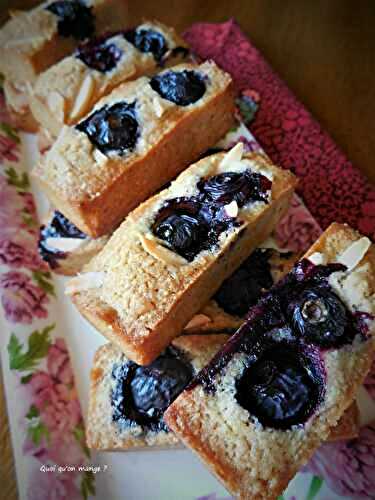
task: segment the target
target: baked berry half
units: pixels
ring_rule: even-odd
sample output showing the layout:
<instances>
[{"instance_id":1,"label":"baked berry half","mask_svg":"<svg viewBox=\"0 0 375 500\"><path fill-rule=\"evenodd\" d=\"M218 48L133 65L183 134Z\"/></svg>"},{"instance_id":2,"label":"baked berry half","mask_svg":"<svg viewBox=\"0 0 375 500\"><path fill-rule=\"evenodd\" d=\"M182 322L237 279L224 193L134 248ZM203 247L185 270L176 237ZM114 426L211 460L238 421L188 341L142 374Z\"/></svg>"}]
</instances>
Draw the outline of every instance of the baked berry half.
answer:
<instances>
[{"instance_id":1,"label":"baked berry half","mask_svg":"<svg viewBox=\"0 0 375 500\"><path fill-rule=\"evenodd\" d=\"M204 78L196 71L191 70L175 71L171 70L155 76L151 79L150 84L153 90L159 94L163 98L170 101L179 106L187 106L193 104L203 97L206 91L206 84Z\"/></svg>"},{"instance_id":2,"label":"baked berry half","mask_svg":"<svg viewBox=\"0 0 375 500\"><path fill-rule=\"evenodd\" d=\"M114 367L112 374L115 384L111 397L112 411L112 418L118 425L127 427L137 425L147 430L157 432L162 430L169 431L163 420L163 414L166 409L182 391L192 378L193 374L192 366L176 348L170 347L149 366L139 366L130 361Z\"/></svg>"},{"instance_id":3,"label":"baked berry half","mask_svg":"<svg viewBox=\"0 0 375 500\"><path fill-rule=\"evenodd\" d=\"M72 36L74 39L81 40L91 37L95 31L95 18L92 12L92 8L86 6L84 2L80 0L74 0L70 1L64 0L59 0L49 4L46 9L58 17L58 32L61 36L66 37Z\"/></svg>"},{"instance_id":4,"label":"baked berry half","mask_svg":"<svg viewBox=\"0 0 375 500\"><path fill-rule=\"evenodd\" d=\"M133 151L136 145L139 134L139 126L136 115L136 102L130 103L123 101L109 106L105 106L91 114L88 118L76 125L76 129L86 134L90 140L103 154L114 153L122 156L129 152Z\"/></svg>"},{"instance_id":5,"label":"baked berry half","mask_svg":"<svg viewBox=\"0 0 375 500\"><path fill-rule=\"evenodd\" d=\"M102 73L109 72L115 68L123 55L123 51L114 43L109 41L109 39L116 35L112 33L107 35L89 40L78 47L75 53L75 57L83 62L86 66Z\"/></svg>"},{"instance_id":6,"label":"baked berry half","mask_svg":"<svg viewBox=\"0 0 375 500\"><path fill-rule=\"evenodd\" d=\"M168 45L166 40L164 36L159 32L153 29L137 28L136 29L128 30L124 32L124 38L128 41L143 53L151 53L156 61L160 62L164 55L168 50Z\"/></svg>"},{"instance_id":7,"label":"baked berry half","mask_svg":"<svg viewBox=\"0 0 375 500\"><path fill-rule=\"evenodd\" d=\"M216 248L220 235L224 232L241 225L241 221L225 208L232 203L236 204L237 209L256 201L268 203L268 193L271 188L271 180L258 173L247 170L241 173L235 173L229 172L202 179L197 184L197 195L192 197L177 198L169 200L165 203L156 215L152 228L153 234L166 243L169 248L189 261L193 260L202 251Z\"/></svg>"}]
</instances>

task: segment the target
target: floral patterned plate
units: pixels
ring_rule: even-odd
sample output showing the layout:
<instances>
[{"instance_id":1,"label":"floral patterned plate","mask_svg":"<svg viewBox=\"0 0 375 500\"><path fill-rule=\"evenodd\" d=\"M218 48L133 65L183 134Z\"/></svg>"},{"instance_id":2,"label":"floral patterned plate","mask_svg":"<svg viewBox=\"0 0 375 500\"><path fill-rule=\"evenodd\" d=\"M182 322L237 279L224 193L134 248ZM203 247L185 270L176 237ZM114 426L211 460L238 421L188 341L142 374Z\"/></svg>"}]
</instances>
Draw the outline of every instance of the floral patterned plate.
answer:
<instances>
[{"instance_id":1,"label":"floral patterned plate","mask_svg":"<svg viewBox=\"0 0 375 500\"><path fill-rule=\"evenodd\" d=\"M18 134L11 126L0 94L0 295L3 313L0 339L2 362L20 498L34 500L52 499L56 500L86 498L92 495L101 498L136 500L221 500L228 499L227 493L188 450L91 454L84 444L84 416L87 406L89 374L94 352L105 340L82 319L64 294L64 278L53 276L39 257L37 250L39 216L46 211L46 201L36 187L30 184L28 173L38 157L35 136ZM283 499L332 500L348 494L352 498L375 498L375 426L364 427L359 440L325 445L320 449L304 472L294 478ZM296 195L289 211L277 228L276 237L279 245L297 251L305 250L322 230ZM260 150L260 147L243 123L229 134L221 145L227 147L240 140L251 150ZM375 417L375 407L369 395L375 395L375 378L370 376L360 398L366 414ZM249 120L256 111L257 104L252 93L244 93L238 104L239 117Z\"/></svg>"}]
</instances>

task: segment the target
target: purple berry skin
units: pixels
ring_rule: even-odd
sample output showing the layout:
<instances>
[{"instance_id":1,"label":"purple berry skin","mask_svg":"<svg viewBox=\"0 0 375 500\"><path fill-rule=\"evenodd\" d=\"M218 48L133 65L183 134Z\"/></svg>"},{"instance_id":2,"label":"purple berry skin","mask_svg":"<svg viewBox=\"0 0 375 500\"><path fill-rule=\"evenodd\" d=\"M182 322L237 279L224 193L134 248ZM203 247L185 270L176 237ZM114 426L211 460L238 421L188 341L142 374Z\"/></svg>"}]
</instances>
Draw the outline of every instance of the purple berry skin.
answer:
<instances>
[{"instance_id":1,"label":"purple berry skin","mask_svg":"<svg viewBox=\"0 0 375 500\"><path fill-rule=\"evenodd\" d=\"M124 101L109 106L105 106L91 114L89 117L77 124L75 128L80 131L85 133L93 144L104 154L115 153L122 156L134 150L139 134L139 126L136 115L136 102L128 103Z\"/></svg>"},{"instance_id":2,"label":"purple berry skin","mask_svg":"<svg viewBox=\"0 0 375 500\"><path fill-rule=\"evenodd\" d=\"M64 0L58 0L48 5L46 9L58 17L58 32L60 36L67 37L73 36L72 37L78 40L83 40L94 35L95 29L95 18L92 12L92 8L85 5L83 1L79 0L68 1Z\"/></svg>"},{"instance_id":3,"label":"purple berry skin","mask_svg":"<svg viewBox=\"0 0 375 500\"><path fill-rule=\"evenodd\" d=\"M146 430L157 432L169 430L163 420L164 412L190 381L193 375L192 365L184 357L182 353L173 347L168 347L164 353L148 366L139 366L130 361L123 364L116 365L112 372L112 376L115 381L115 386L111 394L112 416L113 420L123 427L141 426Z\"/></svg>"},{"instance_id":4,"label":"purple berry skin","mask_svg":"<svg viewBox=\"0 0 375 500\"><path fill-rule=\"evenodd\" d=\"M206 89L206 84L200 74L195 71L185 70L176 72L174 71L169 71L153 77L150 82L151 88L163 98L170 101L179 106L187 106L196 102L204 96Z\"/></svg>"}]
</instances>

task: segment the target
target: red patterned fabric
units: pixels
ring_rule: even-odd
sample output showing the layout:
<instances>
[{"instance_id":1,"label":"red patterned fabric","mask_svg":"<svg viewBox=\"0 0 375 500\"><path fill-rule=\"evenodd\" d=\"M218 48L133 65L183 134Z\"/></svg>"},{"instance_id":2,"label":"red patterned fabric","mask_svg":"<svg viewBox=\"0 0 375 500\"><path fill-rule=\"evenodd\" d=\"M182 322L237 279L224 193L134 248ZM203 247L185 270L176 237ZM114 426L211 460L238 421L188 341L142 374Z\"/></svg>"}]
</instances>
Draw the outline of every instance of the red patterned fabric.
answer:
<instances>
[{"instance_id":1,"label":"red patterned fabric","mask_svg":"<svg viewBox=\"0 0 375 500\"><path fill-rule=\"evenodd\" d=\"M326 228L333 221L348 223L363 233L375 238L375 189L355 167L350 163L330 137L296 98L242 32L236 22L232 20L222 24L195 24L183 35L196 54L203 59L212 58L220 66L231 74L239 91L250 89L258 93L260 97L259 108L250 126L251 131L274 162L294 172L300 179L298 191L303 198L307 206L322 228Z\"/></svg>"}]
</instances>

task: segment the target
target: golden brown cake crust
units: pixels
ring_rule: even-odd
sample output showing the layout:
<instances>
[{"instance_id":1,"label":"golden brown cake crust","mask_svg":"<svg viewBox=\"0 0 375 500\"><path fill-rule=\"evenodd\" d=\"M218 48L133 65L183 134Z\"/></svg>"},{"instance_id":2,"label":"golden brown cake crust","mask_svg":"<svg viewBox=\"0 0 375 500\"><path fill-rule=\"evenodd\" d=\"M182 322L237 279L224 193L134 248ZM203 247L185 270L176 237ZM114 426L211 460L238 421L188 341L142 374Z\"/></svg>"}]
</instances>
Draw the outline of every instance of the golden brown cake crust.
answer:
<instances>
[{"instance_id":1,"label":"golden brown cake crust","mask_svg":"<svg viewBox=\"0 0 375 500\"><path fill-rule=\"evenodd\" d=\"M137 101L138 117L142 131L133 152L123 157L116 155L104 155L94 147L85 133L67 127L63 128L56 142L34 173L52 203L80 229L93 237L101 236L111 231L135 207L182 171L185 167L224 135L233 123L234 99L232 81L229 75L221 70L211 61L198 66L183 64L173 70L195 69L209 78L209 84L203 97L189 106L177 106L161 97L150 87L148 77L121 85L97 103L94 110L124 100Z\"/></svg>"},{"instance_id":2,"label":"golden brown cake crust","mask_svg":"<svg viewBox=\"0 0 375 500\"><path fill-rule=\"evenodd\" d=\"M86 433L88 447L94 449L119 451L123 450L149 448L174 448L182 445L172 432L152 432L145 430L138 426L121 430L112 420L110 398L110 392L113 386L111 374L115 364L127 362L127 358L114 345L106 344L98 349L95 355L91 376L89 399L89 406ZM225 335L205 335L192 338L188 336L174 340L171 345L178 348L191 363L195 374L209 361L229 337Z\"/></svg>"},{"instance_id":3,"label":"golden brown cake crust","mask_svg":"<svg viewBox=\"0 0 375 500\"><path fill-rule=\"evenodd\" d=\"M256 202L240 210L239 215L243 222L240 228L234 228L226 236L223 232L217 248L201 252L192 262L176 263L167 259L183 259L151 239L150 227L156 212L165 200L191 193L200 178L215 174L225 154L218 154L205 158L188 169L166 190L150 199L135 210L115 232L102 252L85 267L84 272L93 273L104 272L104 281L101 287L76 292L72 290L72 300L84 316L110 340L119 346L128 357L139 364L148 364L180 333L187 322L215 292L223 280L232 273L260 242L264 241L287 208L296 183L295 177L290 173L277 168L261 155L248 154L243 161L255 171L261 171L273 176L271 200L268 204ZM167 253L166 260L157 253Z\"/></svg>"},{"instance_id":4,"label":"golden brown cake crust","mask_svg":"<svg viewBox=\"0 0 375 500\"><path fill-rule=\"evenodd\" d=\"M371 365L374 347L375 322L369 320L369 337L366 341L356 338L351 345L324 352L326 378L324 399L312 417L303 426L284 431L269 428L265 429L249 420L249 413L234 401L230 391L235 378L240 372L241 355L234 356L226 367L224 372L215 377L216 395L209 395L200 384L183 392L169 408L165 415L165 420L170 428L196 453L232 494L241 499L274 499L281 494L298 469L309 460L314 451L330 434L346 410L353 402L358 388L363 381ZM330 282L337 294L340 286L340 295L352 311L359 305L358 309L374 316L375 310L374 292L375 278L375 249L372 245L354 268L345 273L333 273L341 276L340 282ZM360 235L348 226L334 224L323 234L308 252L307 256L319 252L327 262L336 262L353 242L360 240ZM360 288L356 290L352 288L357 276L361 276ZM344 298L348 296L348 287L351 291L349 302Z\"/></svg>"}]
</instances>

